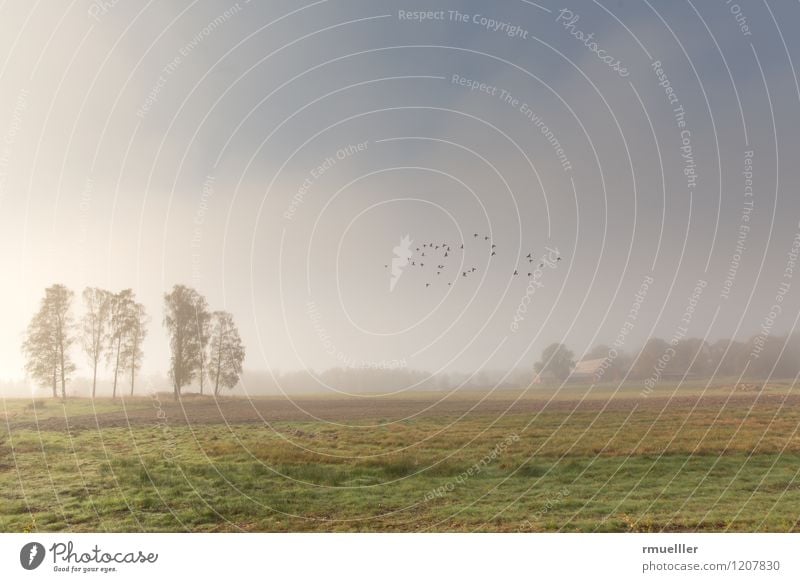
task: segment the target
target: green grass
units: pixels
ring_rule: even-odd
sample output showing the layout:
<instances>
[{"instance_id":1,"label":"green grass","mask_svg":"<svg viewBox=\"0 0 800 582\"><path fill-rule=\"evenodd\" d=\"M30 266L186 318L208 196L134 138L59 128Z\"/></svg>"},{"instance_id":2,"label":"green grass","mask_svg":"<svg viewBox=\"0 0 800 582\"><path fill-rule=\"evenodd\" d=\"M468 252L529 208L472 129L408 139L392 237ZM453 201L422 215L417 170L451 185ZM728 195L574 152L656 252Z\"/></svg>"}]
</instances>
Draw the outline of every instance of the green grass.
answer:
<instances>
[{"instance_id":1,"label":"green grass","mask_svg":"<svg viewBox=\"0 0 800 582\"><path fill-rule=\"evenodd\" d=\"M504 415L471 414L447 428L454 418L425 417L366 430L312 422L260 424L175 426L166 431L156 425L63 431L0 427L0 531L674 531L792 531L800 529L800 409L770 405L727 406L721 415L716 407L649 407L635 412L616 410ZM30 401L5 401L5 410L16 420L29 420L47 414L73 416L120 409L120 402L98 401L47 402L43 409L27 407ZM146 401L127 406L152 406Z\"/></svg>"}]
</instances>

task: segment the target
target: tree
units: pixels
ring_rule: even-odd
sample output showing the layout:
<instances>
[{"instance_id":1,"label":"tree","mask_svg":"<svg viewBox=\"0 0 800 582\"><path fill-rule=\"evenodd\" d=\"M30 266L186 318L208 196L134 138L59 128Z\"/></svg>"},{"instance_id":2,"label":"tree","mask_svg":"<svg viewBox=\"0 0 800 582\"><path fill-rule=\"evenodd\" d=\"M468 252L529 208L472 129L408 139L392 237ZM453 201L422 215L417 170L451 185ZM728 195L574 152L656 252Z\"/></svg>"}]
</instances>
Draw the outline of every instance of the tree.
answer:
<instances>
[{"instance_id":1,"label":"tree","mask_svg":"<svg viewBox=\"0 0 800 582\"><path fill-rule=\"evenodd\" d=\"M720 339L710 346L712 362L712 370L717 369L717 376L722 377L738 378L744 370L744 366L747 360L749 349L747 344L733 339Z\"/></svg>"},{"instance_id":2,"label":"tree","mask_svg":"<svg viewBox=\"0 0 800 582\"><path fill-rule=\"evenodd\" d=\"M563 381L569 376L572 369L575 365L573 352L568 349L565 345L558 343L553 343L543 350L541 360L535 364L535 368L538 374L550 373L558 380Z\"/></svg>"},{"instance_id":3,"label":"tree","mask_svg":"<svg viewBox=\"0 0 800 582\"><path fill-rule=\"evenodd\" d=\"M146 326L149 322L149 318L143 305L136 302L131 308L129 324L127 332L123 339L121 359L130 370L130 396L134 395L135 374L141 367L143 356L143 352L142 345L147 332Z\"/></svg>"},{"instance_id":4,"label":"tree","mask_svg":"<svg viewBox=\"0 0 800 582\"><path fill-rule=\"evenodd\" d=\"M82 344L93 370L92 393L92 399L96 394L97 367L105 350L109 323L112 294L105 290L97 288L85 288L82 295L85 308L85 312L82 322Z\"/></svg>"},{"instance_id":5,"label":"tree","mask_svg":"<svg viewBox=\"0 0 800 582\"><path fill-rule=\"evenodd\" d=\"M203 344L198 330L199 326L198 306L204 305L205 301L195 290L182 285L175 285L170 293L164 295L165 305L164 325L170 336L171 359L169 375L173 383L174 395L175 400L180 398L182 387L190 383L201 368Z\"/></svg>"},{"instance_id":6,"label":"tree","mask_svg":"<svg viewBox=\"0 0 800 582\"><path fill-rule=\"evenodd\" d=\"M642 348L632 367L630 375L631 379L642 379L649 378L655 371L660 359L663 358L670 346L667 342L659 338L650 338Z\"/></svg>"},{"instance_id":7,"label":"tree","mask_svg":"<svg viewBox=\"0 0 800 582\"><path fill-rule=\"evenodd\" d=\"M212 314L210 367L214 378L214 396L218 395L221 387L232 389L238 382L242 372L242 365L245 355L245 350L238 331L231 314L223 311L217 311Z\"/></svg>"},{"instance_id":8,"label":"tree","mask_svg":"<svg viewBox=\"0 0 800 582\"><path fill-rule=\"evenodd\" d=\"M706 376L713 371L712 362L712 353L709 344L703 340L698 338L688 338L679 341L675 346L675 354L671 363L670 370L679 374L689 374L697 376Z\"/></svg>"},{"instance_id":9,"label":"tree","mask_svg":"<svg viewBox=\"0 0 800 582\"><path fill-rule=\"evenodd\" d=\"M133 324L135 304L133 290L127 289L112 295L110 306L110 321L108 338L109 344L107 359L114 369L112 398L116 397L119 370L124 366L123 351L123 343L126 339Z\"/></svg>"},{"instance_id":10,"label":"tree","mask_svg":"<svg viewBox=\"0 0 800 582\"><path fill-rule=\"evenodd\" d=\"M74 340L72 335L74 324L70 311L74 293L62 285L56 284L46 289L39 311L33 317L27 329L26 339L23 344L23 351L26 358L26 370L38 383L45 384L52 382L53 397L57 397L58 382L60 378L62 398L66 399L66 383L70 375L75 369L68 352Z\"/></svg>"}]
</instances>

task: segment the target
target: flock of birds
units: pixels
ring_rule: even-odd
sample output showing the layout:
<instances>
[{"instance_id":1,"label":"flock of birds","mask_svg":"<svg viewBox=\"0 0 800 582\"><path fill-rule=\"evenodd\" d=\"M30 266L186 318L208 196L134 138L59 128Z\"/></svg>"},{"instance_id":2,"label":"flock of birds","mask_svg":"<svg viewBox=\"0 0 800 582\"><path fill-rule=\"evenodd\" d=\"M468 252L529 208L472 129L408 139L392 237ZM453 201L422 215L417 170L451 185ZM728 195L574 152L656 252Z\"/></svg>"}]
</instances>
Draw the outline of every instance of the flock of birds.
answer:
<instances>
[{"instance_id":1,"label":"flock of birds","mask_svg":"<svg viewBox=\"0 0 800 582\"><path fill-rule=\"evenodd\" d=\"M458 255L453 252L453 246L446 242L438 243L428 242L409 250L403 258L404 268L414 268L422 270L429 276L424 284L425 288L431 287L432 283L439 280L432 277L441 277L448 268L450 262ZM513 270L512 276L518 277L527 273L528 278L533 277L536 260L532 251L524 257L523 263ZM497 255L497 246L492 240L490 236L473 233L472 240L485 244L484 251L490 260ZM472 265L448 282L447 286L452 286L455 280L469 277L479 272L479 267ZM465 247L461 243L456 249L462 260ZM394 270L395 264L385 264L384 268ZM544 263L540 261L539 268L544 267ZM561 256L556 258L557 262L561 260Z\"/></svg>"}]
</instances>

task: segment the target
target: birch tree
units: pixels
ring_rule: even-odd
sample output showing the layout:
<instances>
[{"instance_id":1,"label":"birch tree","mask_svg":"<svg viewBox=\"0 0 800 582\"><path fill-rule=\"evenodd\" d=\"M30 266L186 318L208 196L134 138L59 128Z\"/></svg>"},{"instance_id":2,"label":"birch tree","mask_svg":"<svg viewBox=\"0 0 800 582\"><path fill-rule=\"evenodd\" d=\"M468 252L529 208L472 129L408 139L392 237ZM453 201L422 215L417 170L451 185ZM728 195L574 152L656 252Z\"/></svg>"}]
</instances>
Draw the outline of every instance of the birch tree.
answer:
<instances>
[{"instance_id":1,"label":"birch tree","mask_svg":"<svg viewBox=\"0 0 800 582\"><path fill-rule=\"evenodd\" d=\"M58 397L58 388L60 380L61 398L66 399L66 384L75 367L71 359L69 351L74 341L73 333L74 323L70 310L74 293L62 285L56 284L46 289L39 311L34 315L27 329L26 337L22 347L26 360L26 369L33 379L43 385L51 384L53 397Z\"/></svg>"}]
</instances>

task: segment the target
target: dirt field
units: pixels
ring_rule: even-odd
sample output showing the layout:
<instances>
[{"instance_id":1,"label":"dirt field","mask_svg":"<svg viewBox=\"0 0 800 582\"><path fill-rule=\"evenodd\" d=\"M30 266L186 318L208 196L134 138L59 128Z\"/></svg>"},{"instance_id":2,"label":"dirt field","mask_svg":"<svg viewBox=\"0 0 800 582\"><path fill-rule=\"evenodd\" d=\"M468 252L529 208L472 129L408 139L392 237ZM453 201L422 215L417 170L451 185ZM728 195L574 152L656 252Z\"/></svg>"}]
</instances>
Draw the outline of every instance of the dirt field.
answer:
<instances>
[{"instance_id":1,"label":"dirt field","mask_svg":"<svg viewBox=\"0 0 800 582\"><path fill-rule=\"evenodd\" d=\"M408 420L470 416L496 416L545 413L627 412L638 410L654 412L668 408L671 413L687 413L697 409L735 409L757 405L761 409L800 406L800 394L733 391L726 395L717 392L708 395L694 394L671 396L635 397L629 395L607 399L586 396L581 398L532 394L466 395L447 396L435 394L414 398L369 396L365 397L302 397L292 400L281 398L220 398L190 396L176 403L168 393L155 397L120 400L119 410L59 414L59 402L47 403L43 409L44 415L7 413L8 428L56 431L90 429L150 425L156 422L179 425L266 423L285 421L302 422L326 422L368 426Z\"/></svg>"}]
</instances>

